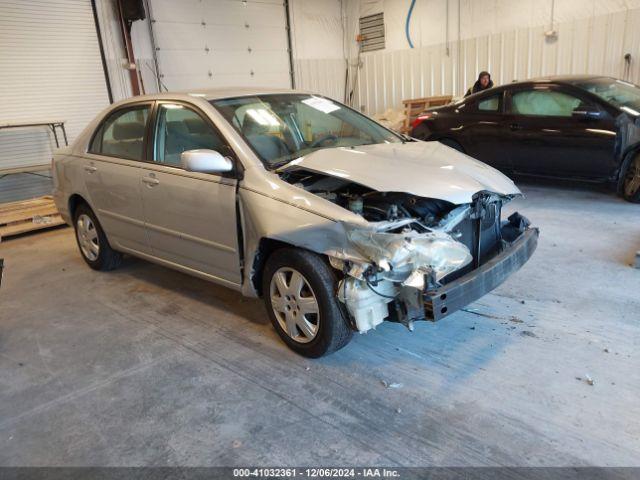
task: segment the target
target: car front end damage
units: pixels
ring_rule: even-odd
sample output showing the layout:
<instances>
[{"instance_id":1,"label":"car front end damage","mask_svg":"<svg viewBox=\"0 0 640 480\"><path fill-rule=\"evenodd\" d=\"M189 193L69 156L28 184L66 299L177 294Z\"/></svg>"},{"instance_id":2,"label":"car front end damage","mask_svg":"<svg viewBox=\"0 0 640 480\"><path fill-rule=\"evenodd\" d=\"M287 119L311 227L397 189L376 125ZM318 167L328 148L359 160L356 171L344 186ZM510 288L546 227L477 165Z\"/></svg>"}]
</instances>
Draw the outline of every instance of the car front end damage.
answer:
<instances>
[{"instance_id":1,"label":"car front end damage","mask_svg":"<svg viewBox=\"0 0 640 480\"><path fill-rule=\"evenodd\" d=\"M423 320L437 321L451 314L493 290L528 261L537 247L538 229L532 228L526 218L517 213L512 214L506 221L501 220L502 205L512 199L484 192L475 196L471 204L456 206L439 218L424 219L415 217L371 223L369 228L345 226L348 238L358 253L369 261L363 263L331 257L331 264L345 274L339 286L338 297L349 313L358 331L365 332L386 320L402 323L412 331L414 321Z\"/></svg>"},{"instance_id":2,"label":"car front end damage","mask_svg":"<svg viewBox=\"0 0 640 480\"><path fill-rule=\"evenodd\" d=\"M301 209L289 219L283 206L275 207L269 217L270 238L325 255L340 274L337 295L356 331L365 332L385 321L399 322L411 329L417 320L440 320L490 292L528 261L537 246L538 232L525 217L516 212L503 221L502 212L504 205L522 194L512 181L490 167L435 142L416 142L399 145L375 145L353 149L345 148L321 150L291 163L276 172L285 187L276 189L288 203L295 200ZM307 216L311 210L321 215L315 220ZM299 219L298 227L290 228L294 218ZM269 206L261 199L262 213Z\"/></svg>"},{"instance_id":3,"label":"car front end damage","mask_svg":"<svg viewBox=\"0 0 640 480\"><path fill-rule=\"evenodd\" d=\"M529 259L537 246L538 230L531 227L527 219L516 212L503 222L501 217L503 205L519 194L505 195L482 191L474 195L470 203L456 205L446 201L397 192L379 192L343 179L299 169L282 177L289 182L363 217L368 223L341 222L348 246L328 253L331 265L342 273L337 294L352 320L354 329L364 333L386 320L402 323L411 330L415 321L424 320L437 321L464 307L500 285Z\"/></svg>"}]
</instances>

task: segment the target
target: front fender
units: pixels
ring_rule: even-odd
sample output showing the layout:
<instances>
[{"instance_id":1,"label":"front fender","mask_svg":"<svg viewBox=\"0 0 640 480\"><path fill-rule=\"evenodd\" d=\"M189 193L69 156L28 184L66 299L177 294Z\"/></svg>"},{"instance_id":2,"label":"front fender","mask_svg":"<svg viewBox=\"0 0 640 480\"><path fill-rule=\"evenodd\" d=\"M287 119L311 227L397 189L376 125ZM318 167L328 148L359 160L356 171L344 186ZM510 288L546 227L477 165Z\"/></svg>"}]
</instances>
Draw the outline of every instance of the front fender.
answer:
<instances>
[{"instance_id":1,"label":"front fender","mask_svg":"<svg viewBox=\"0 0 640 480\"><path fill-rule=\"evenodd\" d=\"M342 223L258 192L240 187L238 194L241 233L243 241L244 264L242 293L256 298L257 294L254 284L256 257L258 253L261 240L266 239L274 240L322 254L357 261L366 261L349 243Z\"/></svg>"}]
</instances>

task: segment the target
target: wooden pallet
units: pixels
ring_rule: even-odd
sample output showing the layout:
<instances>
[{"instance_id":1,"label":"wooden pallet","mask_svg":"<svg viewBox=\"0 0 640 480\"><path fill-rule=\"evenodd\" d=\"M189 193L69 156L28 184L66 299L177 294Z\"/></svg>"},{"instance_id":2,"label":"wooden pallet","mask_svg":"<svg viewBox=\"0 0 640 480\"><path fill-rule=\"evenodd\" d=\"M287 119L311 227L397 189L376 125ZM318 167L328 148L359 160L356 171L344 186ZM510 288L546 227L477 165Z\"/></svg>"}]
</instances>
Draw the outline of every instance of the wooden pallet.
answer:
<instances>
[{"instance_id":1,"label":"wooden pallet","mask_svg":"<svg viewBox=\"0 0 640 480\"><path fill-rule=\"evenodd\" d=\"M405 119L403 127L403 133L408 133L411 128L411 124L417 117L421 113L428 108L438 106L446 105L451 102L452 98L451 94L446 96L431 97L403 100Z\"/></svg>"},{"instance_id":2,"label":"wooden pallet","mask_svg":"<svg viewBox=\"0 0 640 480\"><path fill-rule=\"evenodd\" d=\"M0 204L0 242L6 237L60 225L65 223L58 212L51 196L44 196L38 198L15 202Z\"/></svg>"}]
</instances>

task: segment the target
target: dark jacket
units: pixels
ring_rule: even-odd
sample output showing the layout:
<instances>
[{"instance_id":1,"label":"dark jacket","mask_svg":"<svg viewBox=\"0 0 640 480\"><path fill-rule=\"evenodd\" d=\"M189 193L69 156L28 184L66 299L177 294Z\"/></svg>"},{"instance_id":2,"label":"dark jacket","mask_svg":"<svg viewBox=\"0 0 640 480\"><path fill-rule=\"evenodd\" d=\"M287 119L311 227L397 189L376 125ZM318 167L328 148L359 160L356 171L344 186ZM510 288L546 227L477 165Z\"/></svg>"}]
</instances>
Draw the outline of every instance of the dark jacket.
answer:
<instances>
[{"instance_id":1,"label":"dark jacket","mask_svg":"<svg viewBox=\"0 0 640 480\"><path fill-rule=\"evenodd\" d=\"M474 84L472 88L471 88L466 92L465 97L478 92L488 89L493 87L493 82L489 73L490 72L482 71L479 75L477 80ZM489 82L487 86L483 88L480 83L480 79L485 75L489 77Z\"/></svg>"}]
</instances>

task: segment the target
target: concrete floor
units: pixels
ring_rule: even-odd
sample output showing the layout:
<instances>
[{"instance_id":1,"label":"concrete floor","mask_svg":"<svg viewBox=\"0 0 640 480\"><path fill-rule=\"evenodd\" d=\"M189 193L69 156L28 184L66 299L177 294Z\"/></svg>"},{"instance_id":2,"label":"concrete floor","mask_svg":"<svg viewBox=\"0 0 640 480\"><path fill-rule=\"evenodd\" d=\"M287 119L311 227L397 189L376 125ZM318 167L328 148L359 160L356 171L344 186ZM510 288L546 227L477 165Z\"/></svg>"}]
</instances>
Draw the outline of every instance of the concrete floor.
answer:
<instances>
[{"instance_id":1,"label":"concrete floor","mask_svg":"<svg viewBox=\"0 0 640 480\"><path fill-rule=\"evenodd\" d=\"M438 324L421 322L412 334L398 324L384 324L374 332L356 337L348 347L324 359L309 361L290 352L272 330L260 301L249 300L232 291L131 258L121 269L107 274L92 271L81 261L70 229L65 228L0 243L0 257L6 258L6 272L0 292L0 465L262 465L383 465L394 466L564 465L640 466L640 271L630 266L640 245L640 206L628 204L606 191L549 185L523 184L527 199L512 204L541 228L540 247L530 262L496 291ZM386 388L381 381L402 384L397 388Z\"/></svg>"}]
</instances>

